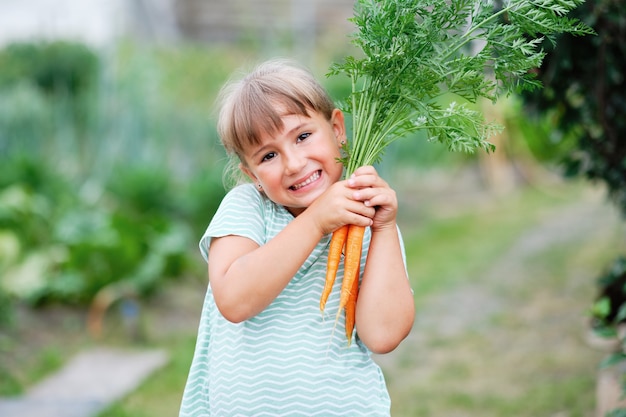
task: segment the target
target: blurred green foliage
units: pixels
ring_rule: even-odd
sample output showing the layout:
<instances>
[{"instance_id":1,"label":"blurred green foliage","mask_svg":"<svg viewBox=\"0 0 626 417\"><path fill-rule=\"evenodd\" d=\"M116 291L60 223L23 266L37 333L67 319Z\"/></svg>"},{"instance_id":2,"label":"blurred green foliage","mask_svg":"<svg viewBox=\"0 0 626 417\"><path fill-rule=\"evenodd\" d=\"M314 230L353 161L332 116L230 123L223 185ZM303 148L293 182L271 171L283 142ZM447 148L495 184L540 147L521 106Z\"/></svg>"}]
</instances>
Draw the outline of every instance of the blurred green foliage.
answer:
<instances>
[{"instance_id":1,"label":"blurred green foliage","mask_svg":"<svg viewBox=\"0 0 626 417\"><path fill-rule=\"evenodd\" d=\"M221 178L224 157L217 144L209 112L218 81L230 71L226 63L222 68L224 74L211 73L212 87L185 102L186 91L196 91L183 81L191 71L180 73L181 67L167 67L179 61L166 54L121 47L114 56L95 52L80 44L63 42L10 45L0 52L0 261L0 322L10 323L12 299L38 305L51 302L86 306L104 288L121 283L136 296L144 297L156 292L163 281L196 272L194 265L195 245L225 193Z\"/></svg>"},{"instance_id":2,"label":"blurred green foliage","mask_svg":"<svg viewBox=\"0 0 626 417\"><path fill-rule=\"evenodd\" d=\"M99 63L99 57L85 45L61 41L46 43L17 43L8 45L4 50L0 51L0 89L9 86L25 81L31 82L47 94L66 93L74 97L85 94L98 79Z\"/></svg>"},{"instance_id":3,"label":"blurred green foliage","mask_svg":"<svg viewBox=\"0 0 626 417\"><path fill-rule=\"evenodd\" d=\"M546 44L547 54L544 64L536 73L546 88L541 91L525 94L523 98L526 107L550 122L551 133L547 142L568 143L557 155L562 162L567 176L580 176L606 185L609 195L622 214L626 216L626 121L624 114L626 103L626 10L621 0L589 0L577 8L573 16L585 22L595 30L598 35L578 38L563 35L556 40L556 45ZM626 338L616 330L626 321L626 287L624 283L624 257L620 256L597 279L599 293L592 307L592 328L600 337L619 338L621 347L604 362L609 365L626 359L623 348L626 344ZM612 416L626 415L626 409L620 408L608 414ZM626 394L626 385L622 388Z\"/></svg>"},{"instance_id":4,"label":"blurred green foliage","mask_svg":"<svg viewBox=\"0 0 626 417\"><path fill-rule=\"evenodd\" d=\"M596 36L575 37L571 36L558 36L555 44L544 42L547 53L543 66L537 70L538 79L544 84L544 89L522 94L526 109L535 115L542 124L548 123L549 135L543 143L560 144L560 152L554 153L563 163L567 176L583 176L591 180L605 183L611 196L618 207L626 215L626 142L622 139L626 132L626 119L623 115L626 104L625 72L626 66L626 43L622 42L626 34L626 10L621 0L589 0L577 8L571 15L589 25L597 32Z\"/></svg>"}]
</instances>

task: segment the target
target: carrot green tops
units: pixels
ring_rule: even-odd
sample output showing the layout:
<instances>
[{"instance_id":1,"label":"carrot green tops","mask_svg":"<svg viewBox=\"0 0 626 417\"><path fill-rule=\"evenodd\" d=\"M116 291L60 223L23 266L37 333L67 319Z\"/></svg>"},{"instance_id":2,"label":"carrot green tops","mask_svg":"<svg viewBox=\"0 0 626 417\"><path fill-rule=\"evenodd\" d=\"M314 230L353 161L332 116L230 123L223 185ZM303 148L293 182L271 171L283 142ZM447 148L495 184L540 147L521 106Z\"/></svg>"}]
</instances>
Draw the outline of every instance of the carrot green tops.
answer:
<instances>
[{"instance_id":1,"label":"carrot green tops","mask_svg":"<svg viewBox=\"0 0 626 417\"><path fill-rule=\"evenodd\" d=\"M228 321L217 311L209 284L201 316L196 348L181 406L180 416L273 416L389 416L390 400L381 369L372 359L369 350L358 340L358 328L349 347L345 338L344 321L340 320L333 334L334 317L339 304L339 278L327 303L325 317L320 314L319 299L324 284L330 234L321 240L288 285L266 309L255 317L237 324ZM287 226L294 218L286 209L275 204L257 191L251 183L234 188L226 196L200 242L201 253L207 258L212 237L234 235L245 236L262 246ZM365 236L361 265L363 270L371 235L368 228ZM343 276L343 262L337 275ZM271 268L273 265L259 265L259 268Z\"/></svg>"}]
</instances>

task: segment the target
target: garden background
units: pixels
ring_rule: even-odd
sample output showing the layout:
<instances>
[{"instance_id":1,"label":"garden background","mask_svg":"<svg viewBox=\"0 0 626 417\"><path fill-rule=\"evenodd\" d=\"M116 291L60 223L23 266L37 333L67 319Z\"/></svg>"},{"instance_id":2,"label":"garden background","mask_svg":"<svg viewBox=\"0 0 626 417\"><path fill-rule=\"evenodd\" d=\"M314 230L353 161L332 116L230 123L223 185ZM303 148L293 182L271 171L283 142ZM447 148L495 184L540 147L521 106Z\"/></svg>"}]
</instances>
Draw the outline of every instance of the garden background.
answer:
<instances>
[{"instance_id":1,"label":"garden background","mask_svg":"<svg viewBox=\"0 0 626 417\"><path fill-rule=\"evenodd\" d=\"M329 65L349 52L351 2L268 1L262 7L249 2L140 1L82 2L37 0L0 4L2 48L0 52L0 397L17 396L64 365L73 355L96 346L166 350L170 361L134 392L99 416L176 416L195 342L195 332L207 282L206 269L196 245L225 192L222 174L226 158L215 134L214 102L218 89L234 71L268 57L289 56L309 66L338 101L351 88L343 80L325 77ZM589 310L596 295L596 277L624 248L621 216L608 200L603 184L564 179L557 158L567 144L554 138L549 120L527 117L517 96L494 105L479 103L485 114L506 126L493 155L456 155L420 137L409 137L392 145L379 169L400 194L400 224L405 239L409 272L416 297L417 319L411 335L395 352L378 358L392 391L393 416L594 416L597 368L605 353L589 345ZM30 31L15 22L23 18L31 22Z\"/></svg>"}]
</instances>

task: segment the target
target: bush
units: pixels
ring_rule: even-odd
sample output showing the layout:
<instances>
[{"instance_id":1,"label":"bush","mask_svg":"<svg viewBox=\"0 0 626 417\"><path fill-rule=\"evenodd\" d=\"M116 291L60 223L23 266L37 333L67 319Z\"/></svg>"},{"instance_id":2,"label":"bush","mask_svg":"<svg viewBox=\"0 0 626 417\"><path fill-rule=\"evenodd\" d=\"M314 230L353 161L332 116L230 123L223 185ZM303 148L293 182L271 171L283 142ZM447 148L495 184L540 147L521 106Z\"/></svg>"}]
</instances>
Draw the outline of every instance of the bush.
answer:
<instances>
[{"instance_id":1,"label":"bush","mask_svg":"<svg viewBox=\"0 0 626 417\"><path fill-rule=\"evenodd\" d=\"M14 255L1 260L2 278L0 285L4 291L35 304L54 301L75 304L86 304L103 288L114 282L124 281L133 287L138 295L146 295L154 291L163 279L180 276L186 267L190 238L189 226L182 217L182 211L174 208L177 198L163 178L160 182L152 179L163 175L159 169L150 170L143 168L138 175L135 169L119 170L111 187L103 187L99 199L92 200L76 192L76 185L47 169L41 161L22 161L7 166L7 177L0 187L0 230L5 238L0 240L13 248ZM155 194L160 203L155 204Z\"/></svg>"},{"instance_id":2,"label":"bush","mask_svg":"<svg viewBox=\"0 0 626 417\"><path fill-rule=\"evenodd\" d=\"M550 140L561 143L570 142L570 146L562 148L560 156L567 176L583 176L593 181L600 181L606 183L611 198L626 216L626 141L622 140L626 133L626 118L622 117L626 102L625 78L626 74L626 44L623 40L626 29L626 10L620 0L591 0L584 3L572 12L572 16L584 21L597 32L597 36L587 36L580 38L561 36L556 39L556 49L549 41L544 44L548 52L542 67L536 71L544 86L543 90L524 94L523 98L527 109L538 115L551 119L553 132Z\"/></svg>"},{"instance_id":3,"label":"bush","mask_svg":"<svg viewBox=\"0 0 626 417\"><path fill-rule=\"evenodd\" d=\"M225 192L221 182L222 158L205 106L214 100L185 82L188 74L164 66L172 64L168 54L136 49L120 49L119 63L100 60L96 53L79 44L57 42L53 43L11 45L0 52L0 203L0 289L8 298L25 300L35 305L52 302L86 305L103 289L119 283L140 297L152 294L164 280L190 273L190 253L197 257L197 242ZM190 101L165 86L197 93ZM194 50L188 66L201 53ZM187 63L182 49L175 55ZM210 79L207 85L217 85L222 80ZM107 69L115 64L115 72Z\"/></svg>"},{"instance_id":4,"label":"bush","mask_svg":"<svg viewBox=\"0 0 626 417\"><path fill-rule=\"evenodd\" d=\"M33 84L48 94L67 94L76 98L85 94L91 89L98 78L99 60L96 54L83 44L69 42L58 41L47 43L16 43L8 46L0 52L0 89L27 81Z\"/></svg>"}]
</instances>

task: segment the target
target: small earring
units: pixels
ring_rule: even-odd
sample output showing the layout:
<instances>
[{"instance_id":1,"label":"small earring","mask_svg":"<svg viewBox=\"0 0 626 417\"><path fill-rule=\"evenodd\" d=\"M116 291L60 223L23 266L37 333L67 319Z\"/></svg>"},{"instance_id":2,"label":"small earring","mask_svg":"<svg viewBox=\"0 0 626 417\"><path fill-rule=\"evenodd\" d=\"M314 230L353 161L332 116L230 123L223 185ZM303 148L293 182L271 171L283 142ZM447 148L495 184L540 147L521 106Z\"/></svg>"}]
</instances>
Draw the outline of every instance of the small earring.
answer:
<instances>
[{"instance_id":1,"label":"small earring","mask_svg":"<svg viewBox=\"0 0 626 417\"><path fill-rule=\"evenodd\" d=\"M262 189L262 187L260 183L258 183L257 186L259 189Z\"/></svg>"},{"instance_id":2,"label":"small earring","mask_svg":"<svg viewBox=\"0 0 626 417\"><path fill-rule=\"evenodd\" d=\"M343 145L346 143L345 140L341 140L340 144Z\"/></svg>"}]
</instances>

